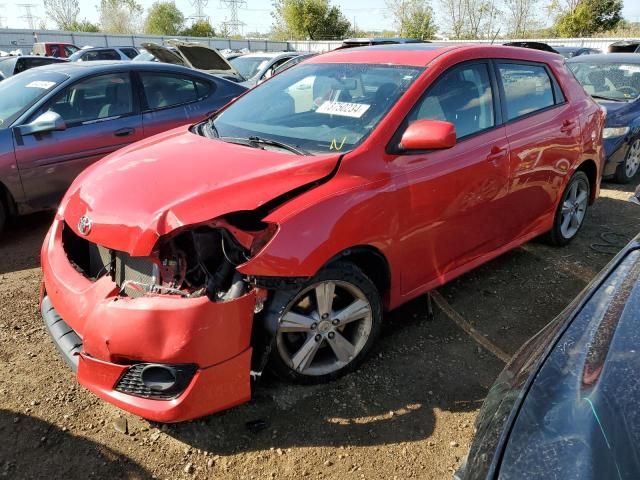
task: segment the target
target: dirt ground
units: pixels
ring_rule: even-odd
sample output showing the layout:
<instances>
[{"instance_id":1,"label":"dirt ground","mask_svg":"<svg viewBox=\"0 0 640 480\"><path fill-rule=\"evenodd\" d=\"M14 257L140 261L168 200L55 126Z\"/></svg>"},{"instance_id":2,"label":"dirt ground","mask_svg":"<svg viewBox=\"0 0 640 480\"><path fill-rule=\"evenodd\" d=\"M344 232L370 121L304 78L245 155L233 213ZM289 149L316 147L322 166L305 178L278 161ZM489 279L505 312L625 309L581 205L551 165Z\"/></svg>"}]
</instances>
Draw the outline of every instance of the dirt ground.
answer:
<instances>
[{"instance_id":1,"label":"dirt ground","mask_svg":"<svg viewBox=\"0 0 640 480\"><path fill-rule=\"evenodd\" d=\"M312 387L294 386L267 379L251 403L194 422L165 426L151 423L112 407L78 386L44 330L37 306L40 272L38 267L39 249L52 215L44 214L16 220L0 240L0 478L133 478L298 479L302 478L371 479L449 479L472 441L474 419L488 389L503 366L502 362L483 350L438 309L433 321L426 320L426 300L418 299L388 315L381 340L362 369L332 384ZM626 201L634 186L622 187L605 184L600 198L591 210L579 238L568 247L557 249L533 241L439 289L441 294L461 315L501 349L510 354L565 307L625 242L640 230L640 209ZM254 433L246 422L262 421L267 427Z\"/></svg>"}]
</instances>

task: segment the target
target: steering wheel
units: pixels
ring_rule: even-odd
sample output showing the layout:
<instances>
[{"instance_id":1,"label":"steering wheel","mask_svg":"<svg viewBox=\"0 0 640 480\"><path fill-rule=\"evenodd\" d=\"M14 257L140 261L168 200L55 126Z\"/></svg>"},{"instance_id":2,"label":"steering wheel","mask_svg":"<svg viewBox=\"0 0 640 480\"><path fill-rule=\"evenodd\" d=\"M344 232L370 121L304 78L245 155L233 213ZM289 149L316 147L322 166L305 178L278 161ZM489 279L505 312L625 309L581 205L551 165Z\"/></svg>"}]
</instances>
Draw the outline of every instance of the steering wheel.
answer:
<instances>
[{"instance_id":1,"label":"steering wheel","mask_svg":"<svg viewBox=\"0 0 640 480\"><path fill-rule=\"evenodd\" d=\"M618 92L619 91L624 94L627 94L633 97L640 95L640 90L639 92L636 88L629 86L623 86L618 88Z\"/></svg>"}]
</instances>

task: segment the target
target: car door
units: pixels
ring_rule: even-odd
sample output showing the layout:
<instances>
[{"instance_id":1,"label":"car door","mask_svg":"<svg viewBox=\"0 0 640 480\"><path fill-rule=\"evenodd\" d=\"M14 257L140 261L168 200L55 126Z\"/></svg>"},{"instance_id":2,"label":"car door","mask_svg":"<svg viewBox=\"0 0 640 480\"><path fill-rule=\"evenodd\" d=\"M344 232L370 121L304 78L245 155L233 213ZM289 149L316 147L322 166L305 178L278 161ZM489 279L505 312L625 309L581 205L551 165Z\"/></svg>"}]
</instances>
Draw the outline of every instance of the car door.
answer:
<instances>
[{"instance_id":1,"label":"car door","mask_svg":"<svg viewBox=\"0 0 640 480\"><path fill-rule=\"evenodd\" d=\"M45 111L54 111L62 117L67 125L65 130L32 135L21 135L14 130L15 155L26 196L35 208L49 208L56 205L74 178L86 167L110 153L143 137L142 121L137 100L133 94L131 78L129 72L117 72L84 78L65 88L33 116L32 120Z\"/></svg>"},{"instance_id":2,"label":"car door","mask_svg":"<svg viewBox=\"0 0 640 480\"><path fill-rule=\"evenodd\" d=\"M452 122L456 126L457 142L451 149L401 153L393 162L394 168L400 169L399 186L405 193L407 209L403 213L405 225L401 239L401 250L405 265L414 265L401 272L403 294L407 294L428 284L442 283L455 274L472 267L485 255L507 243L502 226L509 216L506 201L509 177L508 145L499 107L495 77L489 61L474 61L453 67L444 73L427 89L426 93L417 103L404 124L408 126L413 120L428 119ZM402 128L395 137L401 138Z\"/></svg>"},{"instance_id":3,"label":"car door","mask_svg":"<svg viewBox=\"0 0 640 480\"><path fill-rule=\"evenodd\" d=\"M144 95L143 104L143 127L145 137L157 134L176 127L190 123L194 123L203 119L215 110L209 103L201 100L215 94L217 87L215 82L192 76L170 72L154 71L140 71L138 74Z\"/></svg>"},{"instance_id":4,"label":"car door","mask_svg":"<svg viewBox=\"0 0 640 480\"><path fill-rule=\"evenodd\" d=\"M509 191L512 219L509 236L520 237L539 230L553 213L566 181L567 174L580 158L581 154L579 120L572 106L565 99L550 69L545 64L516 61L500 61L495 64L503 96L503 111L510 148L511 177Z\"/></svg>"}]
</instances>

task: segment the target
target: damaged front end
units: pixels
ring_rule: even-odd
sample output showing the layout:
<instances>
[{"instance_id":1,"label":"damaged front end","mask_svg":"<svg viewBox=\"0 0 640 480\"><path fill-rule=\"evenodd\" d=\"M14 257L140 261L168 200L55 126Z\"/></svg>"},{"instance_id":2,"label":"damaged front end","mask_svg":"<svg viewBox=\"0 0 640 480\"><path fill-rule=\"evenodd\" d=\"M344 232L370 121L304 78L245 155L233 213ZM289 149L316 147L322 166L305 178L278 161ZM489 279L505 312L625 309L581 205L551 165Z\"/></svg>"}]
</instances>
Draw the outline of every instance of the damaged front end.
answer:
<instances>
[{"instance_id":1,"label":"damaged front end","mask_svg":"<svg viewBox=\"0 0 640 480\"><path fill-rule=\"evenodd\" d=\"M76 270L94 281L105 276L110 277L119 289L119 296L131 298L165 295L193 298L205 296L212 302L222 302L241 297L255 286L235 268L246 262L267 244L277 231L277 226L252 219L249 213L236 213L207 223L174 232L160 239L150 255L142 258L95 244L78 235L70 228L63 228L63 245L69 259ZM262 303L258 301L256 311L260 311ZM264 296L260 294L256 297L260 300Z\"/></svg>"}]
</instances>

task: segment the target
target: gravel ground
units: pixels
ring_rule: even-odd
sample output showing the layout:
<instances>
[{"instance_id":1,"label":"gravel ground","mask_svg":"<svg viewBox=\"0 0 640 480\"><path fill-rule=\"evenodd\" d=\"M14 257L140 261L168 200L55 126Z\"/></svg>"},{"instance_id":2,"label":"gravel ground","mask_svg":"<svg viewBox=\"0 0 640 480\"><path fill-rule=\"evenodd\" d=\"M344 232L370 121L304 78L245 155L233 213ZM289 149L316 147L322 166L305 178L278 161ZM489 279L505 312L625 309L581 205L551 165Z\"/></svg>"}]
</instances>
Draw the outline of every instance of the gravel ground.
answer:
<instances>
[{"instance_id":1,"label":"gravel ground","mask_svg":"<svg viewBox=\"0 0 640 480\"><path fill-rule=\"evenodd\" d=\"M72 373L61 360L43 328L37 306L40 272L38 266L39 248L52 215L42 214L15 220L0 241L0 478L137 478L296 479L304 478L369 479L448 479L466 453L473 436L473 423L487 390L504 364L478 346L437 309L433 321L427 321L425 299L417 299L388 315L382 337L369 360L356 372L328 385L309 387L293 386L267 378L251 403L193 422L169 426L152 423L121 411L94 397L76 384ZM501 349L512 355L526 339L561 311L617 250L640 229L640 208L625 202L633 188L604 185L600 200L595 204L577 241L560 250L533 241L439 289L442 294L461 315ZM591 244L607 244L609 253L594 252Z\"/></svg>"}]
</instances>

